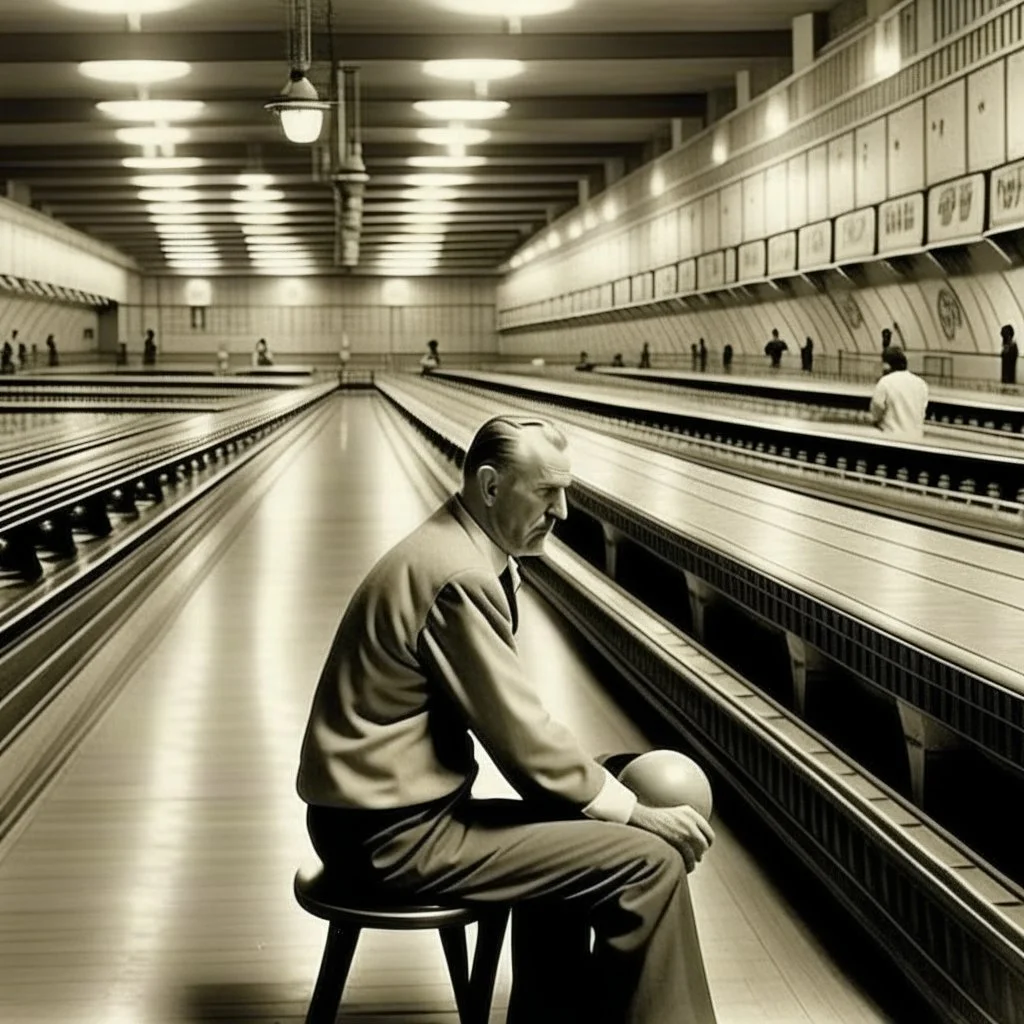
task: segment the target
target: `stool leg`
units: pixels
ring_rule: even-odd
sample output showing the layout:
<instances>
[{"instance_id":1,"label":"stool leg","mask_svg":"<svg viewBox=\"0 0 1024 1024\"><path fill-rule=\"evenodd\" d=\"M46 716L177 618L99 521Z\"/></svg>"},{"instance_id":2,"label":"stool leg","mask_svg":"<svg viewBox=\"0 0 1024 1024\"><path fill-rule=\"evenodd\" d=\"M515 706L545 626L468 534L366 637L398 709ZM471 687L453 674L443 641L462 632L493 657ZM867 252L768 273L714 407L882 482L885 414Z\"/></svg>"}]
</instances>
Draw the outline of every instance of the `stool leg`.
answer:
<instances>
[{"instance_id":1,"label":"stool leg","mask_svg":"<svg viewBox=\"0 0 1024 1024\"><path fill-rule=\"evenodd\" d=\"M470 985L472 996L472 1018L475 1024L488 1024L499 961L510 912L508 908L505 909L481 916L478 923L478 930Z\"/></svg>"},{"instance_id":2,"label":"stool leg","mask_svg":"<svg viewBox=\"0 0 1024 1024\"><path fill-rule=\"evenodd\" d=\"M360 932L359 927L346 927L330 924L319 973L306 1017L306 1024L334 1024L336 1019L344 988L354 955Z\"/></svg>"},{"instance_id":3,"label":"stool leg","mask_svg":"<svg viewBox=\"0 0 1024 1024\"><path fill-rule=\"evenodd\" d=\"M461 1024L472 1024L472 1002L469 978L469 970L465 928L461 926L440 927L440 936L456 1000L459 1017Z\"/></svg>"}]
</instances>

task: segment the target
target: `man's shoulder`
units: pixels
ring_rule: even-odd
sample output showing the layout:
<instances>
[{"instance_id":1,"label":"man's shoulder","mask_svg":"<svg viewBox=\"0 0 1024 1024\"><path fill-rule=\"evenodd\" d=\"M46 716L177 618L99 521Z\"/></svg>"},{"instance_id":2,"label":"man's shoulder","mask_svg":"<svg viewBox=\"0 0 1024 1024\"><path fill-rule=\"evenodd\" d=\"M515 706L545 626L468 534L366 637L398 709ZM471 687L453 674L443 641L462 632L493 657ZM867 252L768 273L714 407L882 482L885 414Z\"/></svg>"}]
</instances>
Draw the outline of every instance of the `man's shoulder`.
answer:
<instances>
[{"instance_id":1,"label":"man's shoulder","mask_svg":"<svg viewBox=\"0 0 1024 1024\"><path fill-rule=\"evenodd\" d=\"M431 515L390 550L378 564L382 571L405 571L412 570L440 581L476 567L483 559L471 538L454 513L451 499L437 509Z\"/></svg>"}]
</instances>

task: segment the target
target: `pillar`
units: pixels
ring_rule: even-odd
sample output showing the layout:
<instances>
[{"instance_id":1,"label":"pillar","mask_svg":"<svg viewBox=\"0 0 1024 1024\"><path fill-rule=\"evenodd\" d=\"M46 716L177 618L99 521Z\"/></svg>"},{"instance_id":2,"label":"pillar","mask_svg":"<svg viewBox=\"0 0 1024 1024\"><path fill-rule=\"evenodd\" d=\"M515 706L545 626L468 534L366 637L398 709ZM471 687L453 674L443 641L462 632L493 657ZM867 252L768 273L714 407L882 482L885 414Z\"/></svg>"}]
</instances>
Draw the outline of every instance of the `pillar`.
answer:
<instances>
[{"instance_id":1,"label":"pillar","mask_svg":"<svg viewBox=\"0 0 1024 1024\"><path fill-rule=\"evenodd\" d=\"M798 73L811 65L814 61L817 50L818 30L817 19L813 11L795 17L792 22L792 38L793 74Z\"/></svg>"},{"instance_id":2,"label":"pillar","mask_svg":"<svg viewBox=\"0 0 1024 1024\"><path fill-rule=\"evenodd\" d=\"M603 160L605 177L605 188L609 187L623 177L625 172L625 162L623 158L619 157L614 157Z\"/></svg>"},{"instance_id":3,"label":"pillar","mask_svg":"<svg viewBox=\"0 0 1024 1024\"><path fill-rule=\"evenodd\" d=\"M954 751L962 746L962 739L950 729L927 714L901 700L896 701L907 747L913 801L919 808L924 806L926 766L929 755L935 756Z\"/></svg>"},{"instance_id":4,"label":"pillar","mask_svg":"<svg viewBox=\"0 0 1024 1024\"><path fill-rule=\"evenodd\" d=\"M590 181L588 177L582 177L577 180L577 188L578 192L577 201L579 206L585 206L590 198Z\"/></svg>"},{"instance_id":5,"label":"pillar","mask_svg":"<svg viewBox=\"0 0 1024 1024\"><path fill-rule=\"evenodd\" d=\"M749 104L751 100L751 74L749 70L745 69L736 72L735 81L735 103L736 109L741 109Z\"/></svg>"},{"instance_id":6,"label":"pillar","mask_svg":"<svg viewBox=\"0 0 1024 1024\"><path fill-rule=\"evenodd\" d=\"M715 590L702 579L688 571L684 571L690 604L694 635L698 641L702 641L705 635L705 614L708 607L713 604L717 597Z\"/></svg>"},{"instance_id":7,"label":"pillar","mask_svg":"<svg viewBox=\"0 0 1024 1024\"><path fill-rule=\"evenodd\" d=\"M809 645L801 638L787 631L785 635L790 661L793 692L793 707L801 717L805 717L808 686L824 678L827 667L827 660L818 649Z\"/></svg>"},{"instance_id":8,"label":"pillar","mask_svg":"<svg viewBox=\"0 0 1024 1024\"><path fill-rule=\"evenodd\" d=\"M605 574L614 581L617 576L617 562L618 546L624 535L621 531L614 527L602 522L602 530L604 538L605 552Z\"/></svg>"}]
</instances>

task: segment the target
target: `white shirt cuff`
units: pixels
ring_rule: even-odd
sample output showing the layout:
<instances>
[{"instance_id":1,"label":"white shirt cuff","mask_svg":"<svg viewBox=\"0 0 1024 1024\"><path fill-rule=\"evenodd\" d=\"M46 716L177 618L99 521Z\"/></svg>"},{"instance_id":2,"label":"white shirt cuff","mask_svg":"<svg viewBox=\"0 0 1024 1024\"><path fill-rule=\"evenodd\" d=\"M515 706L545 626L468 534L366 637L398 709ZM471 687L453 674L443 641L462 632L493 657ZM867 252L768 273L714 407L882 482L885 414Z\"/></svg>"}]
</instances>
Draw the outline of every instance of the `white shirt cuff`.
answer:
<instances>
[{"instance_id":1,"label":"white shirt cuff","mask_svg":"<svg viewBox=\"0 0 1024 1024\"><path fill-rule=\"evenodd\" d=\"M625 824L629 822L637 801L635 794L620 782L608 771L604 770L604 782L600 791L595 797L583 810L583 814L594 819Z\"/></svg>"}]
</instances>

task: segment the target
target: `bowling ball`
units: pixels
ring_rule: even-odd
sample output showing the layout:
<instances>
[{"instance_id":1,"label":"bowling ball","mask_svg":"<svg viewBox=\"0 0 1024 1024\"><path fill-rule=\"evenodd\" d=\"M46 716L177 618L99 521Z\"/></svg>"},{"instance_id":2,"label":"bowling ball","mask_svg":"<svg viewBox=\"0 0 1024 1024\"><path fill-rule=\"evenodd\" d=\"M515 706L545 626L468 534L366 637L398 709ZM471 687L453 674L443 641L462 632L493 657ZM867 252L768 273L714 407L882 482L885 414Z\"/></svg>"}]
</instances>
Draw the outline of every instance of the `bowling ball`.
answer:
<instances>
[{"instance_id":1,"label":"bowling ball","mask_svg":"<svg viewBox=\"0 0 1024 1024\"><path fill-rule=\"evenodd\" d=\"M706 819L710 819L713 803L710 781L702 769L692 758L674 750L660 749L641 754L630 760L618 773L618 780L634 792L641 803L651 807L690 806Z\"/></svg>"}]
</instances>

